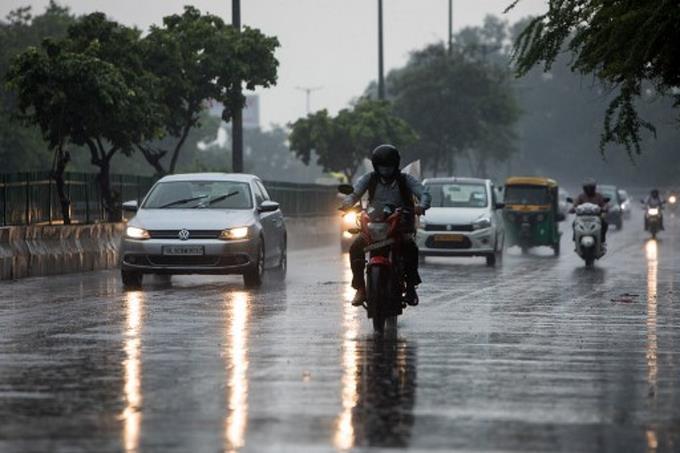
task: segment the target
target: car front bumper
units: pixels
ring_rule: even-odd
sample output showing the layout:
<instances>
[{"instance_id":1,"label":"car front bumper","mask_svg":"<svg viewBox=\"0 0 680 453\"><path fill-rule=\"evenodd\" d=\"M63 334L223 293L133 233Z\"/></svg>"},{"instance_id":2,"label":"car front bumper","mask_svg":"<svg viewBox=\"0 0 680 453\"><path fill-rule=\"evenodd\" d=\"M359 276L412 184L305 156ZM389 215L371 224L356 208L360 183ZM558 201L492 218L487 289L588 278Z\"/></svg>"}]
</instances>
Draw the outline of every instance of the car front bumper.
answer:
<instances>
[{"instance_id":1,"label":"car front bumper","mask_svg":"<svg viewBox=\"0 0 680 453\"><path fill-rule=\"evenodd\" d=\"M252 266L257 261L257 240L251 239L225 241L214 239L191 240L185 241L170 239L158 239L138 240L127 238L122 239L121 250L121 269L125 271L136 271L144 273L163 274L238 274L242 273ZM163 248L169 246L199 246L203 248L203 255L189 256L163 255Z\"/></svg>"},{"instance_id":2,"label":"car front bumper","mask_svg":"<svg viewBox=\"0 0 680 453\"><path fill-rule=\"evenodd\" d=\"M417 231L416 240L419 250L420 255L425 256L487 256L496 252L496 232L495 228L486 228L479 230L470 232L456 231L427 231L420 229ZM453 234L462 238L458 241L440 241L436 240L436 236L453 236Z\"/></svg>"}]
</instances>

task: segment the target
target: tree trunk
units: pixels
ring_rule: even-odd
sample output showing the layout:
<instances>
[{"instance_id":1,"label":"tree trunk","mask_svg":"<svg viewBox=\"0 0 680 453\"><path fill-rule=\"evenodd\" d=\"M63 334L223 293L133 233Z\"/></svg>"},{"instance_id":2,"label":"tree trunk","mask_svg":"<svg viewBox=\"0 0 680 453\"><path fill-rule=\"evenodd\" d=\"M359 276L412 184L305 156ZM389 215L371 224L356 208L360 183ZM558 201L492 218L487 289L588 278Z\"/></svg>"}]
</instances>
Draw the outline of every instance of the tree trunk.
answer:
<instances>
[{"instance_id":1,"label":"tree trunk","mask_svg":"<svg viewBox=\"0 0 680 453\"><path fill-rule=\"evenodd\" d=\"M154 150L150 148L142 146L138 146L139 152L140 150L145 159L154 169L156 173L156 176L160 177L164 176L168 173L163 166L160 161L166 154L168 152L164 150Z\"/></svg>"},{"instance_id":2,"label":"tree trunk","mask_svg":"<svg viewBox=\"0 0 680 453\"><path fill-rule=\"evenodd\" d=\"M110 222L119 222L122 218L122 212L119 201L121 201L114 194L111 187L110 176L110 158L105 158L100 161L99 168L100 170L97 176L104 209L106 213L107 221Z\"/></svg>"},{"instance_id":3,"label":"tree trunk","mask_svg":"<svg viewBox=\"0 0 680 453\"><path fill-rule=\"evenodd\" d=\"M64 177L65 169L70 160L70 153L59 147L56 151L55 162L54 168L51 175L55 182L60 203L62 214L63 223L66 225L71 225L70 206L71 202L65 189L65 184ZM52 203L50 199L48 203Z\"/></svg>"},{"instance_id":4,"label":"tree trunk","mask_svg":"<svg viewBox=\"0 0 680 453\"><path fill-rule=\"evenodd\" d=\"M170 174L174 174L179 154L182 147L193 125L192 123L188 123L185 127L179 141L176 145L172 156L169 171Z\"/></svg>"}]
</instances>

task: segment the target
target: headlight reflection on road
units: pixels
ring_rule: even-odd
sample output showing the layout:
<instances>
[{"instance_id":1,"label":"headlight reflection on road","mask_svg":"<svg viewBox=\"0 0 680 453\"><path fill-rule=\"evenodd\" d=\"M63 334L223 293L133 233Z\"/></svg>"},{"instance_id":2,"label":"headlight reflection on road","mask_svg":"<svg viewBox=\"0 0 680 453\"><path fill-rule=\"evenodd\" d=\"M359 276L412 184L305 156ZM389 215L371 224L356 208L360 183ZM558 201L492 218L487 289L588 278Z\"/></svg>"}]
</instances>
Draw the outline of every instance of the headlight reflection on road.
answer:
<instances>
[{"instance_id":1,"label":"headlight reflection on road","mask_svg":"<svg viewBox=\"0 0 680 453\"><path fill-rule=\"evenodd\" d=\"M228 324L226 349L228 381L228 394L227 398L228 410L225 425L225 434L227 451L235 451L244 446L248 412L248 351L247 347L249 304L249 296L247 292L239 291L228 294L225 298Z\"/></svg>"},{"instance_id":2,"label":"headlight reflection on road","mask_svg":"<svg viewBox=\"0 0 680 453\"><path fill-rule=\"evenodd\" d=\"M144 296L141 291L126 292L126 312L127 322L124 347L126 358L124 362L124 373L125 383L124 388L125 408L121 416L124 424L124 447L126 452L136 452L139 448L139 436L142 416L140 411L142 402L141 381L141 341L140 337Z\"/></svg>"},{"instance_id":3,"label":"headlight reflection on road","mask_svg":"<svg viewBox=\"0 0 680 453\"><path fill-rule=\"evenodd\" d=\"M353 288L348 282L345 288L343 304L343 324L342 365L343 372L341 381L342 389L342 410L336 422L334 441L336 448L345 451L351 449L355 442L355 436L352 418L352 410L356 406L358 398L357 393L357 385L356 368L357 364L356 347L356 338L358 334L359 322L356 314L364 310L358 310L350 304L354 294ZM346 262L344 277L346 281L351 281L352 275L349 263Z\"/></svg>"},{"instance_id":4,"label":"headlight reflection on road","mask_svg":"<svg viewBox=\"0 0 680 453\"><path fill-rule=\"evenodd\" d=\"M646 243L647 279L647 316L646 323L647 337L646 350L647 372L647 378L650 389L650 394L655 396L651 404L656 404L657 384L658 367L657 362L657 350L658 346L657 331L657 295L658 245L655 240L650 240ZM646 430L647 452L652 453L657 451L658 443L655 427L651 427Z\"/></svg>"}]
</instances>

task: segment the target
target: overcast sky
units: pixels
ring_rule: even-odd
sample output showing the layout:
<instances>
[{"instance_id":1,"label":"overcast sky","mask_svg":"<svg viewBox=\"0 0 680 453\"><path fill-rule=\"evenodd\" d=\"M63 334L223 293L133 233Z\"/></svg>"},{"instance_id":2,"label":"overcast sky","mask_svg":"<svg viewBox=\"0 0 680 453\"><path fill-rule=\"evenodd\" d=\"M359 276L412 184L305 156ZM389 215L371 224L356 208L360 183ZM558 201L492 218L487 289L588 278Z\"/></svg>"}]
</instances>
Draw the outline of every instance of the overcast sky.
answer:
<instances>
[{"instance_id":1,"label":"overcast sky","mask_svg":"<svg viewBox=\"0 0 680 453\"><path fill-rule=\"evenodd\" d=\"M261 120L264 127L272 123L284 124L305 114L305 95L295 87L322 86L312 96L312 110L327 108L334 112L346 106L352 99L361 94L369 82L377 78L377 0L242 0L242 23L279 38L282 47L276 52L280 64L278 86L261 92ZM404 64L410 52L427 44L446 40L448 0L384 0L385 50L386 71ZM231 20L231 0L61 0L59 4L66 4L77 14L101 11L124 24L136 26L145 30L152 24L160 23L163 16L181 12L184 5L190 3L198 8ZM454 32L462 27L481 24L486 14L500 15L511 0L454 0ZM511 22L528 15L541 13L546 10L546 0L522 0L515 10L503 17ZM49 0L0 0L0 14L3 18L11 10L19 6L32 5L35 12L42 12Z\"/></svg>"}]
</instances>

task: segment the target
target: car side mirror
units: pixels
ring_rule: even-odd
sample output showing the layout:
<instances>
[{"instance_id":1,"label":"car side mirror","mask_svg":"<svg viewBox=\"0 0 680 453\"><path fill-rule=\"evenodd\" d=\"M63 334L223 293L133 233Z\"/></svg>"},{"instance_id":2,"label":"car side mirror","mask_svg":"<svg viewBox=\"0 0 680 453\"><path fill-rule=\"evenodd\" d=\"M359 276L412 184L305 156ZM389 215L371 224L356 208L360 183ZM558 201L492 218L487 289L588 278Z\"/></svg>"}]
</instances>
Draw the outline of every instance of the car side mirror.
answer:
<instances>
[{"instance_id":1,"label":"car side mirror","mask_svg":"<svg viewBox=\"0 0 680 453\"><path fill-rule=\"evenodd\" d=\"M280 209L280 207L279 203L273 201L267 200L261 203L258 207L258 211L261 212L272 212L276 211Z\"/></svg>"},{"instance_id":2,"label":"car side mirror","mask_svg":"<svg viewBox=\"0 0 680 453\"><path fill-rule=\"evenodd\" d=\"M139 208L137 200L133 200L125 202L122 205L122 209L126 212L137 212Z\"/></svg>"},{"instance_id":3,"label":"car side mirror","mask_svg":"<svg viewBox=\"0 0 680 453\"><path fill-rule=\"evenodd\" d=\"M495 206L496 211L497 210L504 209L506 205L505 203L497 202Z\"/></svg>"},{"instance_id":4,"label":"car side mirror","mask_svg":"<svg viewBox=\"0 0 680 453\"><path fill-rule=\"evenodd\" d=\"M348 184L342 184L338 186L338 192L345 195L349 195L353 193L354 191L353 186Z\"/></svg>"},{"instance_id":5,"label":"car side mirror","mask_svg":"<svg viewBox=\"0 0 680 453\"><path fill-rule=\"evenodd\" d=\"M571 197L567 197L566 200L568 203L572 204L574 203L574 199Z\"/></svg>"}]
</instances>

